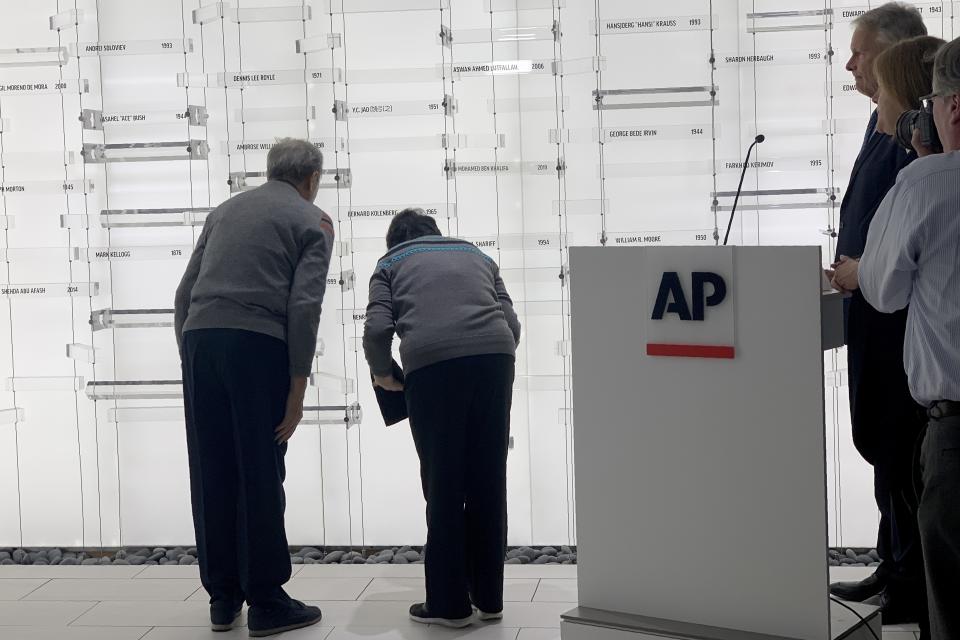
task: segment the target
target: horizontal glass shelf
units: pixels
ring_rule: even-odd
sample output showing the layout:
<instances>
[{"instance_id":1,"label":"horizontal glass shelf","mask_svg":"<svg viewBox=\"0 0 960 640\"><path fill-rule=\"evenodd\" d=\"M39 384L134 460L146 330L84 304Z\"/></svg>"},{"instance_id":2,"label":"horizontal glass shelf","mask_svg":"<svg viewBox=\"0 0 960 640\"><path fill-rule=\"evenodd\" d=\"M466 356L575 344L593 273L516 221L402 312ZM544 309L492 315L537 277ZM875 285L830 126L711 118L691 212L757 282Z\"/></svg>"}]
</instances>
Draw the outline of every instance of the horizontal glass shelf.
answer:
<instances>
[{"instance_id":1,"label":"horizontal glass shelf","mask_svg":"<svg viewBox=\"0 0 960 640\"><path fill-rule=\"evenodd\" d=\"M828 209L835 206L839 206L838 203L826 201L824 202L807 202L785 203L751 204L739 203L737 207L737 211L757 211L780 210ZM712 208L715 212L729 212L734 208L732 206L716 206Z\"/></svg>"},{"instance_id":2,"label":"horizontal glass shelf","mask_svg":"<svg viewBox=\"0 0 960 640\"><path fill-rule=\"evenodd\" d=\"M303 54L322 52L342 47L343 39L342 34L338 33L329 33L323 35L299 39L296 40L296 52Z\"/></svg>"},{"instance_id":3,"label":"horizontal glass shelf","mask_svg":"<svg viewBox=\"0 0 960 640\"><path fill-rule=\"evenodd\" d=\"M95 191L95 185L93 180L43 180L41 181L7 182L0 183L0 192L8 196L19 195L31 196L36 195L79 194L91 193Z\"/></svg>"},{"instance_id":4,"label":"horizontal glass shelf","mask_svg":"<svg viewBox=\"0 0 960 640\"><path fill-rule=\"evenodd\" d=\"M342 81L343 74L341 69L313 68L315 69L294 69L247 72L234 71L205 74L199 74L177 73L177 83L179 87L212 88L217 87L221 88L303 84L329 84Z\"/></svg>"},{"instance_id":5,"label":"horizontal glass shelf","mask_svg":"<svg viewBox=\"0 0 960 640\"><path fill-rule=\"evenodd\" d=\"M9 299L87 296L94 296L99 295L99 282L73 282L71 283L43 283L21 284L0 284L0 295Z\"/></svg>"},{"instance_id":6,"label":"horizontal glass shelf","mask_svg":"<svg viewBox=\"0 0 960 640\"><path fill-rule=\"evenodd\" d=\"M0 82L0 96L33 95L41 95L65 92L80 93L89 93L90 89L89 79L69 79L47 82L37 82L27 83L15 81L7 82Z\"/></svg>"},{"instance_id":7,"label":"horizontal glass shelf","mask_svg":"<svg viewBox=\"0 0 960 640\"><path fill-rule=\"evenodd\" d=\"M386 219L391 218L407 207L422 209L427 215L436 216L442 218L457 218L457 203L421 203L401 206L389 205L358 205L338 207L338 215L340 219L346 218L355 220L372 219Z\"/></svg>"},{"instance_id":8,"label":"horizontal glass shelf","mask_svg":"<svg viewBox=\"0 0 960 640\"><path fill-rule=\"evenodd\" d=\"M6 390L10 392L37 391L78 391L84 389L84 378L79 376L28 376L24 377L11 377L6 379Z\"/></svg>"},{"instance_id":9,"label":"horizontal glass shelf","mask_svg":"<svg viewBox=\"0 0 960 640\"><path fill-rule=\"evenodd\" d=\"M560 23L555 21L553 25L543 26L509 27L478 29L460 29L451 31L442 26L441 35L443 44L447 46L459 44L495 43L518 43L536 41L558 41L560 34Z\"/></svg>"},{"instance_id":10,"label":"horizontal glass shelf","mask_svg":"<svg viewBox=\"0 0 960 640\"><path fill-rule=\"evenodd\" d=\"M6 408L0 409L0 425L15 424L25 421L25 411L21 408L14 407L12 408Z\"/></svg>"},{"instance_id":11,"label":"horizontal glass shelf","mask_svg":"<svg viewBox=\"0 0 960 640\"><path fill-rule=\"evenodd\" d=\"M300 425L342 425L348 428L362 423L362 410L359 402L343 406L330 406L308 405L303 408L303 417Z\"/></svg>"},{"instance_id":12,"label":"horizontal glass shelf","mask_svg":"<svg viewBox=\"0 0 960 640\"><path fill-rule=\"evenodd\" d=\"M606 144L623 143L638 143L659 140L691 140L700 139L711 140L714 135L719 138L719 124L715 130L709 122L701 124L675 125L656 125L629 127L603 128L602 132L599 128L587 129L570 129L564 130L550 129L549 134L549 141L553 144L595 144L601 141Z\"/></svg>"},{"instance_id":13,"label":"horizontal glass shelf","mask_svg":"<svg viewBox=\"0 0 960 640\"><path fill-rule=\"evenodd\" d=\"M514 300L514 309L519 316L570 316L570 305L569 300L550 300L532 301Z\"/></svg>"},{"instance_id":14,"label":"horizontal glass shelf","mask_svg":"<svg viewBox=\"0 0 960 640\"><path fill-rule=\"evenodd\" d=\"M192 39L186 39L114 41L81 43L70 43L68 47L72 57L90 56L113 56L193 53L194 49L194 43Z\"/></svg>"},{"instance_id":15,"label":"horizontal glass shelf","mask_svg":"<svg viewBox=\"0 0 960 640\"><path fill-rule=\"evenodd\" d=\"M352 84L436 83L444 77L443 64L431 67L384 68L350 69L346 79Z\"/></svg>"},{"instance_id":16,"label":"horizontal glass shelf","mask_svg":"<svg viewBox=\"0 0 960 640\"><path fill-rule=\"evenodd\" d=\"M408 151L430 151L448 149L497 149L506 147L506 134L436 134L431 136L419 136L363 139L351 138L350 143L350 152L357 153L397 152Z\"/></svg>"},{"instance_id":17,"label":"horizontal glass shelf","mask_svg":"<svg viewBox=\"0 0 960 640\"><path fill-rule=\"evenodd\" d=\"M560 97L555 96L551 97L531 97L509 98L487 99L487 108L489 113L522 113L546 111L552 112L569 109L571 104L570 97L566 96Z\"/></svg>"},{"instance_id":18,"label":"horizontal glass shelf","mask_svg":"<svg viewBox=\"0 0 960 640\"><path fill-rule=\"evenodd\" d=\"M167 246L134 246L112 247L71 247L70 252L71 259L75 261L85 261L89 262L100 261L127 260L151 260L178 259L190 256L193 250L193 245L171 245Z\"/></svg>"},{"instance_id":19,"label":"horizontal glass shelf","mask_svg":"<svg viewBox=\"0 0 960 640\"><path fill-rule=\"evenodd\" d=\"M257 107L234 110L233 117L234 121L242 123L263 122L279 122L316 120L318 116L317 107L299 105L284 107Z\"/></svg>"},{"instance_id":20,"label":"horizontal glass shelf","mask_svg":"<svg viewBox=\"0 0 960 640\"><path fill-rule=\"evenodd\" d=\"M785 11L761 12L748 13L746 17L749 22L746 29L747 33L787 32L792 31L825 31L833 27L832 18L835 10L829 9ZM776 21L784 24L769 24ZM760 25L757 21L763 21Z\"/></svg>"},{"instance_id":21,"label":"horizontal glass shelf","mask_svg":"<svg viewBox=\"0 0 960 640\"><path fill-rule=\"evenodd\" d=\"M189 105L182 111L171 110L161 111L145 111L109 112L105 113L101 110L87 109L82 110L80 120L84 129L89 130L103 130L105 126L137 125L186 123L192 126L207 126L209 115L205 106Z\"/></svg>"},{"instance_id":22,"label":"horizontal glass shelf","mask_svg":"<svg viewBox=\"0 0 960 640\"><path fill-rule=\"evenodd\" d=\"M553 212L557 215L583 216L600 215L601 213L610 214L610 199L581 199L579 200L565 200L553 201Z\"/></svg>"},{"instance_id":23,"label":"horizontal glass shelf","mask_svg":"<svg viewBox=\"0 0 960 640\"><path fill-rule=\"evenodd\" d=\"M85 22L86 15L83 9L69 9L50 16L49 21L49 29L58 31L76 26Z\"/></svg>"},{"instance_id":24,"label":"horizontal glass shelf","mask_svg":"<svg viewBox=\"0 0 960 640\"><path fill-rule=\"evenodd\" d=\"M813 188L776 189L760 190L744 190L740 192L741 197L789 196L806 195L814 195L823 194L830 196L839 194L839 189L830 187L817 187ZM721 192L711 192L710 198L732 198L737 195L738 191L723 191Z\"/></svg>"},{"instance_id":25,"label":"horizontal glass shelf","mask_svg":"<svg viewBox=\"0 0 960 640\"><path fill-rule=\"evenodd\" d=\"M696 31L711 30L711 16L707 15L675 16L664 16L617 19L608 19L590 22L590 33L603 35L636 34L663 32ZM712 28L716 29L719 25L719 16L714 15L712 22Z\"/></svg>"},{"instance_id":26,"label":"horizontal glass shelf","mask_svg":"<svg viewBox=\"0 0 960 640\"><path fill-rule=\"evenodd\" d=\"M185 419L184 407L180 404L170 406L151 406L117 407L108 408L108 422L116 424L121 423L177 422L182 423Z\"/></svg>"},{"instance_id":27,"label":"horizontal glass shelf","mask_svg":"<svg viewBox=\"0 0 960 640\"><path fill-rule=\"evenodd\" d=\"M237 140L239 141L222 142L221 149L225 154L262 153L266 153L276 145L276 140ZM335 138L310 138L316 147L322 151L342 151L346 150L346 140L342 137Z\"/></svg>"},{"instance_id":28,"label":"horizontal glass shelf","mask_svg":"<svg viewBox=\"0 0 960 640\"><path fill-rule=\"evenodd\" d=\"M81 154L87 163L121 163L167 161L200 160L208 158L209 154L209 147L206 140L193 139L186 141L103 144L97 143L84 143Z\"/></svg>"},{"instance_id":29,"label":"horizontal glass shelf","mask_svg":"<svg viewBox=\"0 0 960 640\"><path fill-rule=\"evenodd\" d=\"M569 275L569 268L565 265L558 267L509 268L500 268L500 274L504 281L510 283L528 283L549 284L551 283L563 286Z\"/></svg>"},{"instance_id":30,"label":"horizontal glass shelf","mask_svg":"<svg viewBox=\"0 0 960 640\"><path fill-rule=\"evenodd\" d=\"M194 227L203 225L208 215L214 209L207 207L199 208L175 208L102 210L98 216L100 224L103 228L111 229L128 227L133 228L172 227Z\"/></svg>"},{"instance_id":31,"label":"horizontal glass shelf","mask_svg":"<svg viewBox=\"0 0 960 640\"><path fill-rule=\"evenodd\" d=\"M712 106L719 104L717 98L718 88L709 86L684 86L678 87L624 89L594 91L594 110L631 110L669 108L678 108ZM636 96L651 96L656 99L644 99L638 100Z\"/></svg>"},{"instance_id":32,"label":"horizontal glass shelf","mask_svg":"<svg viewBox=\"0 0 960 640\"><path fill-rule=\"evenodd\" d=\"M231 172L228 182L232 194L252 189L262 185L266 180L267 175L265 171L255 172ZM352 170L347 168L327 169L322 170L323 177L319 185L320 189L331 189L350 188L352 184ZM251 184L252 179L258 182L255 184Z\"/></svg>"},{"instance_id":33,"label":"horizontal glass shelf","mask_svg":"<svg viewBox=\"0 0 960 640\"><path fill-rule=\"evenodd\" d=\"M451 97L446 95L444 101L408 101L351 103L347 108L347 114L352 118L366 118L377 117L454 115L457 111L457 102Z\"/></svg>"},{"instance_id":34,"label":"horizontal glass shelf","mask_svg":"<svg viewBox=\"0 0 960 640\"><path fill-rule=\"evenodd\" d=\"M178 399L183 397L182 380L158 380L156 381L91 381L86 384L85 393L90 400L145 400Z\"/></svg>"},{"instance_id":35,"label":"horizontal glass shelf","mask_svg":"<svg viewBox=\"0 0 960 640\"><path fill-rule=\"evenodd\" d=\"M715 58L715 66L719 68L730 67L738 67L747 65L764 66L796 66L810 64L828 64L831 58L823 49L811 49L809 50L783 50L753 53L716 53Z\"/></svg>"},{"instance_id":36,"label":"horizontal glass shelf","mask_svg":"<svg viewBox=\"0 0 960 640\"><path fill-rule=\"evenodd\" d=\"M7 167L19 164L22 165L44 166L57 165L72 165L77 163L78 155L75 151L69 150L56 149L47 151L43 150L29 151L5 151L3 155L3 160Z\"/></svg>"},{"instance_id":37,"label":"horizontal glass shelf","mask_svg":"<svg viewBox=\"0 0 960 640\"><path fill-rule=\"evenodd\" d=\"M674 230L669 230L638 232L607 232L606 237L606 246L647 246L651 245L678 246L715 245L714 233L716 232L712 229Z\"/></svg>"},{"instance_id":38,"label":"horizontal glass shelf","mask_svg":"<svg viewBox=\"0 0 960 640\"><path fill-rule=\"evenodd\" d=\"M174 309L135 309L129 310L105 308L91 312L90 323L93 331L98 331L110 329L155 328L174 327Z\"/></svg>"},{"instance_id":39,"label":"horizontal glass shelf","mask_svg":"<svg viewBox=\"0 0 960 640\"><path fill-rule=\"evenodd\" d=\"M21 47L23 48L0 49L0 69L15 68L40 67L46 66L51 67L58 67L64 65L68 61L67 49L63 47Z\"/></svg>"},{"instance_id":40,"label":"horizontal glass shelf","mask_svg":"<svg viewBox=\"0 0 960 640\"><path fill-rule=\"evenodd\" d=\"M441 4L439 0L323 0L323 11L328 14L371 13L401 12L410 11L440 11Z\"/></svg>"},{"instance_id":41,"label":"horizontal glass shelf","mask_svg":"<svg viewBox=\"0 0 960 640\"><path fill-rule=\"evenodd\" d=\"M355 393L356 389L356 383L355 379L322 372L313 372L310 376L310 385L317 388L338 392L338 393L349 394Z\"/></svg>"},{"instance_id":42,"label":"horizontal glass shelf","mask_svg":"<svg viewBox=\"0 0 960 640\"><path fill-rule=\"evenodd\" d=\"M550 161L504 162L459 162L449 161L444 168L448 179L459 177L506 175L521 175L556 176L565 170L565 165L555 159Z\"/></svg>"},{"instance_id":43,"label":"horizontal glass shelf","mask_svg":"<svg viewBox=\"0 0 960 640\"><path fill-rule=\"evenodd\" d=\"M572 389L571 376L557 375L516 375L514 382L513 389L520 391L563 391Z\"/></svg>"},{"instance_id":44,"label":"horizontal glass shelf","mask_svg":"<svg viewBox=\"0 0 960 640\"><path fill-rule=\"evenodd\" d=\"M496 12L507 11L548 9L559 8L563 8L567 6L566 0L484 0L484 6L487 11Z\"/></svg>"},{"instance_id":45,"label":"horizontal glass shelf","mask_svg":"<svg viewBox=\"0 0 960 640\"><path fill-rule=\"evenodd\" d=\"M51 254L60 254L52 259L59 257L70 260L70 249L63 247L14 247L12 248L0 248L0 262L15 262L13 261L42 257L46 258Z\"/></svg>"},{"instance_id":46,"label":"horizontal glass shelf","mask_svg":"<svg viewBox=\"0 0 960 640\"><path fill-rule=\"evenodd\" d=\"M305 3L297 5L270 7L256 7L232 9L226 13L225 18L233 22L242 24L247 23L276 22L299 22L312 20L312 7Z\"/></svg>"},{"instance_id":47,"label":"horizontal glass shelf","mask_svg":"<svg viewBox=\"0 0 960 640\"><path fill-rule=\"evenodd\" d=\"M97 349L90 345L76 343L66 344L66 357L72 360L94 364L96 361L96 355Z\"/></svg>"}]
</instances>

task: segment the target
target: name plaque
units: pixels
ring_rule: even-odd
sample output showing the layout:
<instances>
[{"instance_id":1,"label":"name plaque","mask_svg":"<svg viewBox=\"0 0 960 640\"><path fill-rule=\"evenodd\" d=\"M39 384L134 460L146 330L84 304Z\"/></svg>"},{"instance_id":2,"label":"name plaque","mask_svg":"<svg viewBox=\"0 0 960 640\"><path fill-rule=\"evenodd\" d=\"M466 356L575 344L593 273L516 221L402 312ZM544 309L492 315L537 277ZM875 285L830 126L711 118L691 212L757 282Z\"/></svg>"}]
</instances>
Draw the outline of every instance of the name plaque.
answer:
<instances>
[{"instance_id":1,"label":"name plaque","mask_svg":"<svg viewBox=\"0 0 960 640\"><path fill-rule=\"evenodd\" d=\"M659 32L702 31L711 29L711 19L709 15L695 15L691 16L671 16L610 19L590 22L591 33L605 35L654 33ZM719 17L715 15L712 21L713 29L717 28L719 24Z\"/></svg>"},{"instance_id":2,"label":"name plaque","mask_svg":"<svg viewBox=\"0 0 960 640\"><path fill-rule=\"evenodd\" d=\"M193 39L150 40L120 41L77 43L69 43L69 49L71 57L94 56L157 55L155 54L190 53L194 51Z\"/></svg>"},{"instance_id":3,"label":"name plaque","mask_svg":"<svg viewBox=\"0 0 960 640\"><path fill-rule=\"evenodd\" d=\"M39 81L30 82L20 81L0 82L0 95L8 96L17 95L39 95L64 92L89 93L90 89L89 80L83 79Z\"/></svg>"}]
</instances>

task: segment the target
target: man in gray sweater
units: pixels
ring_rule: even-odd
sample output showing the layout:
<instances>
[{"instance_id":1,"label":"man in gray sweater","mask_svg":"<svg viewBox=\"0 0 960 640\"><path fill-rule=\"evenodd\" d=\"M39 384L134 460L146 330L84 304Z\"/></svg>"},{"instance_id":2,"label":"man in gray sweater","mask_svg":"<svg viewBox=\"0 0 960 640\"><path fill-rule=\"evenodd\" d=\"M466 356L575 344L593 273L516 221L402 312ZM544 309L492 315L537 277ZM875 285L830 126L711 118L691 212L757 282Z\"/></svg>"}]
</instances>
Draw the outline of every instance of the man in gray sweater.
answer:
<instances>
[{"instance_id":1,"label":"man in gray sweater","mask_svg":"<svg viewBox=\"0 0 960 640\"><path fill-rule=\"evenodd\" d=\"M314 624L321 620L321 611L290 598L281 587L292 575L284 524L284 456L288 443L302 417L304 396L316 351L318 327L334 236L332 220L312 203L318 193L323 157L311 142L284 138L273 147L267 157L268 183L224 202L209 215L175 296L175 332L181 353L193 513L202 584L210 595L212 629L223 632L233 627L245 599L250 605L248 621L250 636L259 637Z\"/></svg>"}]
</instances>

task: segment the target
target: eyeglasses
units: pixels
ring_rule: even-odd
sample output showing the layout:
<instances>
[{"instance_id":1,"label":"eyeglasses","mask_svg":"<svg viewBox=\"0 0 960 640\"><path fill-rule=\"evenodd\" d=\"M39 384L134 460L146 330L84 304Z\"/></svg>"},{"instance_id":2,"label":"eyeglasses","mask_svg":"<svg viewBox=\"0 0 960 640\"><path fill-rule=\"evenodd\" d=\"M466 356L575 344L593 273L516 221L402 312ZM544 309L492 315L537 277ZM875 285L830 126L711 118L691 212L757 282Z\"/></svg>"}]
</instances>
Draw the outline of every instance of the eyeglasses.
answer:
<instances>
[{"instance_id":1,"label":"eyeglasses","mask_svg":"<svg viewBox=\"0 0 960 640\"><path fill-rule=\"evenodd\" d=\"M934 99L938 97L942 97L948 94L942 94L934 92L920 98L920 102L922 110L928 114L932 114L934 110Z\"/></svg>"}]
</instances>

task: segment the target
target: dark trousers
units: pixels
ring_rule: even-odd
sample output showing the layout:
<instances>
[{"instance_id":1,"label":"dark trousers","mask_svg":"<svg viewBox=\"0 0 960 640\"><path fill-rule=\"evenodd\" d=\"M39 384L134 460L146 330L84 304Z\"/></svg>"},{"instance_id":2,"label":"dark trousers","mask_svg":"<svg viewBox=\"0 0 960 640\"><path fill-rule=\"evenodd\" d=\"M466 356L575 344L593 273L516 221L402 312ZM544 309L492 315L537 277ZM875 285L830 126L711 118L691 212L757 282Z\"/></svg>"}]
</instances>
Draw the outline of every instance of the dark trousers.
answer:
<instances>
[{"instance_id":1,"label":"dark trousers","mask_svg":"<svg viewBox=\"0 0 960 640\"><path fill-rule=\"evenodd\" d=\"M285 447L274 441L274 429L283 419L290 382L287 349L283 341L253 332L225 329L186 331L183 337L182 362L193 515L202 584L211 596L211 604L238 605L245 599L251 606L268 607L285 604L287 597L281 586L290 579L291 566L284 524L285 497L283 488Z\"/></svg>"},{"instance_id":2,"label":"dark trousers","mask_svg":"<svg viewBox=\"0 0 960 640\"><path fill-rule=\"evenodd\" d=\"M428 534L425 557L427 608L432 617L463 618L472 614L471 602L482 611L495 613L503 610L503 584L507 529L506 470L514 373L514 357L505 355L482 355L444 361L410 373L404 382L412 433L421 463L421 476L427 507Z\"/></svg>"},{"instance_id":3,"label":"dark trousers","mask_svg":"<svg viewBox=\"0 0 960 640\"><path fill-rule=\"evenodd\" d=\"M935 640L957 640L960 636L960 416L930 421L922 449L921 463L923 487L919 509L919 523L925 561L931 638Z\"/></svg>"}]
</instances>

